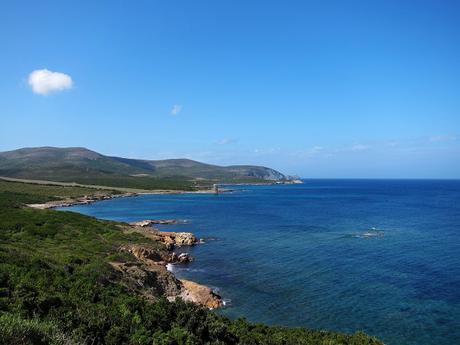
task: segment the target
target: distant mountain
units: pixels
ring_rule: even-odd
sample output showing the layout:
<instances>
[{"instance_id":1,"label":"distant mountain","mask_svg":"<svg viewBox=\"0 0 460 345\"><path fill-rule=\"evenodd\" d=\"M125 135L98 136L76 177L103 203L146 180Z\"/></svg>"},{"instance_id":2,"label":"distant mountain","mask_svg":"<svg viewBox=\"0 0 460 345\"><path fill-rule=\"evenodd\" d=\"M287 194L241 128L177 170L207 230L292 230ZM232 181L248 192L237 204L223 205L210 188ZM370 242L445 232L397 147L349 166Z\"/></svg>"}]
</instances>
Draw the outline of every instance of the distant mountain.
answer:
<instances>
[{"instance_id":1,"label":"distant mountain","mask_svg":"<svg viewBox=\"0 0 460 345\"><path fill-rule=\"evenodd\" d=\"M74 182L86 184L98 184L110 186L120 186L144 188L152 187L157 181L186 181L196 183L200 181L217 182L246 182L279 181L287 179L284 175L277 171L266 167L245 165L219 166L203 163L187 159L145 160L106 156L84 148L71 148L39 147L37 148L25 148L0 153L0 176L28 179L36 179L66 182Z\"/></svg>"}]
</instances>

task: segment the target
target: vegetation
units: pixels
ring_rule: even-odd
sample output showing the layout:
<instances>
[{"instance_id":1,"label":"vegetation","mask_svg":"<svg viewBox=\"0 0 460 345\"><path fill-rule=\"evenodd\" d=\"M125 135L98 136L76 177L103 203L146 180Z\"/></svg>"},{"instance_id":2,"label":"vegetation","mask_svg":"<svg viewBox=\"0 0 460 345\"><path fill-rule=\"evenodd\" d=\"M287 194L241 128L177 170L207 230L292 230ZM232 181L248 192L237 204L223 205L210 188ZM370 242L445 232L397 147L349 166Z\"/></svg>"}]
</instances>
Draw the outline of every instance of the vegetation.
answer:
<instances>
[{"instance_id":1,"label":"vegetation","mask_svg":"<svg viewBox=\"0 0 460 345\"><path fill-rule=\"evenodd\" d=\"M27 183L7 181L0 179L0 190L4 199L8 197L12 202L33 203L44 202L63 199L80 197L86 195L86 196L97 195L100 191L109 194L119 194L120 192L116 190L109 190L94 188L90 188L71 186L64 186L50 185Z\"/></svg>"},{"instance_id":2,"label":"vegetation","mask_svg":"<svg viewBox=\"0 0 460 345\"><path fill-rule=\"evenodd\" d=\"M73 182L84 184L143 189L173 189L190 190L196 188L198 184L208 186L213 183L220 182L232 183L241 182L263 182L269 180L280 180L285 179L284 175L272 169L258 166L232 166L224 167L207 164L187 159L151 160L141 160L107 156L82 148L64 148L42 147L40 148L29 148L6 152L0 152L0 176L12 177L24 179L36 179L65 182Z\"/></svg>"},{"instance_id":3,"label":"vegetation","mask_svg":"<svg viewBox=\"0 0 460 345\"><path fill-rule=\"evenodd\" d=\"M120 223L105 221L70 212L31 209L23 206L23 202L41 202L60 196L75 196L80 192L86 194L87 190L75 188L30 185L8 182L0 182L0 343L7 344L192 344L343 344L354 345L383 343L362 333L352 335L295 328L273 327L252 324L242 319L232 321L213 312L183 301L169 302L160 296L153 302L139 296L131 294L120 284L109 262L129 260L128 254L121 254L117 248L126 243L147 243L161 251L163 247L135 233L129 234L122 232Z\"/></svg>"}]
</instances>

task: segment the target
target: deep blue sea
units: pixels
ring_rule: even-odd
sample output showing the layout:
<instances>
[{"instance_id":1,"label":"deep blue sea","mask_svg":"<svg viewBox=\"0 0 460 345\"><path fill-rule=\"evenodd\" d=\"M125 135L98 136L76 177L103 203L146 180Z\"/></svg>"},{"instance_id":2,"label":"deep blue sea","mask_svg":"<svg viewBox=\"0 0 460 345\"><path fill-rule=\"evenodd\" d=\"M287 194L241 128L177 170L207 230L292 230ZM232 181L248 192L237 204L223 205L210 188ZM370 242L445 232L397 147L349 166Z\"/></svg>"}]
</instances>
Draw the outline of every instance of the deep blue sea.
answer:
<instances>
[{"instance_id":1,"label":"deep blue sea","mask_svg":"<svg viewBox=\"0 0 460 345\"><path fill-rule=\"evenodd\" d=\"M176 195L148 195L104 201L86 206L77 206L66 209L106 219L127 221L170 218L188 220L186 224L163 226L163 230L194 232L198 237L205 238L206 243L189 249L196 261L185 266L175 266L176 274L216 288L229 303L220 312L233 318L243 317L256 322L350 332L361 330L378 337L390 345L427 345L460 344L460 181L410 180L306 180L303 185L235 186L236 192L217 195L198 194Z\"/></svg>"}]
</instances>

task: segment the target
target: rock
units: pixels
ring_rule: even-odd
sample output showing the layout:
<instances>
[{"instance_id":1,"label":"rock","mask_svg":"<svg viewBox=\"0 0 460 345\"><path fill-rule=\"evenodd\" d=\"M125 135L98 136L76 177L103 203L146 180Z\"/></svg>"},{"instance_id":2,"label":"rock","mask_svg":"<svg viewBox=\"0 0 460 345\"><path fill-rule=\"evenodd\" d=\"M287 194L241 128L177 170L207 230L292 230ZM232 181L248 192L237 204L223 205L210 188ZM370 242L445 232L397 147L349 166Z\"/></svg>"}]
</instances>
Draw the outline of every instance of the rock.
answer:
<instances>
[{"instance_id":1,"label":"rock","mask_svg":"<svg viewBox=\"0 0 460 345\"><path fill-rule=\"evenodd\" d=\"M181 263L188 263L194 260L193 259L188 253L187 253L182 253L178 255L178 262Z\"/></svg>"},{"instance_id":2,"label":"rock","mask_svg":"<svg viewBox=\"0 0 460 345\"><path fill-rule=\"evenodd\" d=\"M151 299L155 299L161 296L177 296L183 291L183 285L171 272L167 271L165 266L161 265L147 265L137 262L130 262L126 263L111 263L112 267L119 272L117 280L130 290Z\"/></svg>"},{"instance_id":3,"label":"rock","mask_svg":"<svg viewBox=\"0 0 460 345\"><path fill-rule=\"evenodd\" d=\"M185 245L190 246L195 244L199 242L198 241L196 237L191 233L187 232L167 232L155 231L154 234L159 238L157 239L168 245L180 246L184 246Z\"/></svg>"},{"instance_id":4,"label":"rock","mask_svg":"<svg viewBox=\"0 0 460 345\"><path fill-rule=\"evenodd\" d=\"M191 281L185 280L180 280L183 286L183 287L179 296L184 300L208 307L208 308L213 309L218 308L223 306L223 302L221 297L212 291L212 289L208 287Z\"/></svg>"},{"instance_id":5,"label":"rock","mask_svg":"<svg viewBox=\"0 0 460 345\"><path fill-rule=\"evenodd\" d=\"M167 219L165 220L144 220L136 222L134 222L128 223L133 226L147 227L152 225L161 224L178 224L178 221L173 219Z\"/></svg>"},{"instance_id":6,"label":"rock","mask_svg":"<svg viewBox=\"0 0 460 345\"><path fill-rule=\"evenodd\" d=\"M182 245L192 245L198 242L196 238L192 233L184 232L177 232L179 233L175 233L174 239L175 243L175 245L181 246Z\"/></svg>"},{"instance_id":7,"label":"rock","mask_svg":"<svg viewBox=\"0 0 460 345\"><path fill-rule=\"evenodd\" d=\"M163 257L160 254L157 249L146 247L148 246L134 245L128 245L130 246L125 246L120 248L120 250L125 251L130 253L134 256L139 260L150 264L163 261Z\"/></svg>"},{"instance_id":8,"label":"rock","mask_svg":"<svg viewBox=\"0 0 460 345\"><path fill-rule=\"evenodd\" d=\"M173 247L178 246L182 246L186 245L188 246L193 245L199 242L193 233L187 232L169 232L159 231L153 228L146 228L142 226L136 225L132 225L124 230L127 233L135 232L140 234L155 241L158 241L163 243L167 246L168 250L172 250Z\"/></svg>"},{"instance_id":9,"label":"rock","mask_svg":"<svg viewBox=\"0 0 460 345\"><path fill-rule=\"evenodd\" d=\"M184 263L188 263L192 261L193 261L193 257L189 256L191 255L187 253L180 253L178 256L176 253L172 253L170 258L170 262Z\"/></svg>"},{"instance_id":10,"label":"rock","mask_svg":"<svg viewBox=\"0 0 460 345\"><path fill-rule=\"evenodd\" d=\"M144 221L132 222L128 223L133 226L147 227L148 226L152 225L151 221L149 220L142 220Z\"/></svg>"},{"instance_id":11,"label":"rock","mask_svg":"<svg viewBox=\"0 0 460 345\"><path fill-rule=\"evenodd\" d=\"M188 263L194 259L187 253L172 253L162 257L163 252L147 245L133 245L122 246L120 250L131 253L136 261L130 262L111 262L110 264L114 269L111 274L103 277L106 285L110 282L120 283L130 291L143 296L151 300L156 300L159 296L164 296L169 300L174 300L179 297L185 300L213 309L223 306L223 302L221 297L215 293L208 287L186 280L180 280L175 277L174 274L167 270L166 263L169 262ZM189 236L179 237L179 242L189 243L189 240L194 239ZM173 233L168 235L166 241L177 241L177 236Z\"/></svg>"}]
</instances>

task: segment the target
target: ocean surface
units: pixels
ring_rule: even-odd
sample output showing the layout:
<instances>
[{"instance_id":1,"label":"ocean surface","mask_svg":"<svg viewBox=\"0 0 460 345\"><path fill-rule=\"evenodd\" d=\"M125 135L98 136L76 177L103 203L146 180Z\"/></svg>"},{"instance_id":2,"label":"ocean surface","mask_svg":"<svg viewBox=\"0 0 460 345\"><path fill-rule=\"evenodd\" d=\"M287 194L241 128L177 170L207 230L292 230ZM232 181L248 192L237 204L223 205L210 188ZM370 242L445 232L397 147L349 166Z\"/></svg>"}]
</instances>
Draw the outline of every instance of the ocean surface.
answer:
<instances>
[{"instance_id":1,"label":"ocean surface","mask_svg":"<svg viewBox=\"0 0 460 345\"><path fill-rule=\"evenodd\" d=\"M128 221L148 219L184 219L185 224L162 226L163 230L193 232L207 243L187 249L196 259L192 264L173 267L176 274L216 288L227 302L227 306L219 312L233 318L244 317L254 322L350 332L361 330L378 337L390 345L427 345L460 344L460 181L410 180L306 180L303 185L233 186L236 192L223 194L149 195L104 201L85 206L76 206L66 209L105 219Z\"/></svg>"}]
</instances>

